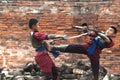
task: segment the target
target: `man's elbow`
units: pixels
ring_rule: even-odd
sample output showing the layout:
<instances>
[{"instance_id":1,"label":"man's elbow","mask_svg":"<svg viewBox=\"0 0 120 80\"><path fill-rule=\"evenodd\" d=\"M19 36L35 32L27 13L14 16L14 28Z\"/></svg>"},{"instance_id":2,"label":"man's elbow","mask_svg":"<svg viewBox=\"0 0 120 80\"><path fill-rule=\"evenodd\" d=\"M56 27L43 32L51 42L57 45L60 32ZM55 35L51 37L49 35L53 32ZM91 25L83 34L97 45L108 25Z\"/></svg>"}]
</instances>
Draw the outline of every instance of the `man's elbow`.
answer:
<instances>
[{"instance_id":1,"label":"man's elbow","mask_svg":"<svg viewBox=\"0 0 120 80\"><path fill-rule=\"evenodd\" d=\"M111 43L111 41L112 40L109 39L105 40L107 43Z\"/></svg>"},{"instance_id":2,"label":"man's elbow","mask_svg":"<svg viewBox=\"0 0 120 80\"><path fill-rule=\"evenodd\" d=\"M113 42L109 43L109 44L107 48L110 48L114 46L114 43Z\"/></svg>"}]
</instances>

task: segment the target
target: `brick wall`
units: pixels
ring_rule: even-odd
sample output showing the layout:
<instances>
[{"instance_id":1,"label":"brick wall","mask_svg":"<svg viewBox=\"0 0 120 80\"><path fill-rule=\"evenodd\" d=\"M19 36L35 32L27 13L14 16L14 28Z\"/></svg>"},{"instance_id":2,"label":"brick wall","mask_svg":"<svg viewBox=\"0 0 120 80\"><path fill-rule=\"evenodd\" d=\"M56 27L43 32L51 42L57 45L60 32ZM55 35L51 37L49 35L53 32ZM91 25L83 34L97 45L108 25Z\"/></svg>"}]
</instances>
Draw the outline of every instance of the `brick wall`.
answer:
<instances>
[{"instance_id":1,"label":"brick wall","mask_svg":"<svg viewBox=\"0 0 120 80\"><path fill-rule=\"evenodd\" d=\"M8 0L8 2L4 0L1 0L0 3L0 53L0 66L2 67L9 68L13 68L22 67L26 62L30 61L34 61L32 53L34 52L34 49L32 48L30 43L28 37L30 31L28 28L27 23L30 18L35 18L39 19L40 25L42 28L41 32L46 33L66 34L70 36L72 36L80 34L77 30L73 28L73 26L78 25L79 25L85 22L93 26L96 26L98 29L103 30L107 29L109 25L113 25L117 26L119 32L120 30L120 8L119 10L120 5L120 1L118 0L41 0L43 1L37 0L32 1L28 0ZM102 55L101 62L102 60L101 65L102 65L109 69L110 72L116 72L120 73L120 61L119 56L120 46L120 33L116 34L118 35L114 39L116 45L112 48L108 50L105 50L102 52L107 53ZM68 43L78 43L82 42L85 38L83 39L73 39L68 41ZM112 54L107 54L109 53L114 53ZM75 57L77 56L73 55L71 55ZM82 56L85 58L87 57Z\"/></svg>"}]
</instances>

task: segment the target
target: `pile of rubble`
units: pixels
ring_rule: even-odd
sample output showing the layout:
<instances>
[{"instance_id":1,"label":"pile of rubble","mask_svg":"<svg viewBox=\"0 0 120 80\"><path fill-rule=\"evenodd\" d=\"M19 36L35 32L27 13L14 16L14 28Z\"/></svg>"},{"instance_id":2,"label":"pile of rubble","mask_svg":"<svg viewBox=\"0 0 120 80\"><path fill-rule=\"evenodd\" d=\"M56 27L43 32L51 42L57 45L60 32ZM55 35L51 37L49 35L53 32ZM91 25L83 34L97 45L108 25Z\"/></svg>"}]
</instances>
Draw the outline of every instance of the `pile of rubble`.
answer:
<instances>
[{"instance_id":1,"label":"pile of rubble","mask_svg":"<svg viewBox=\"0 0 120 80\"><path fill-rule=\"evenodd\" d=\"M22 69L14 70L3 70L1 67L0 72L0 80L43 80L44 77L38 66L36 64L29 62L31 63L27 63ZM92 76L92 72L90 66L83 64L81 61L77 63L78 64L72 67L71 65L71 67L66 65L62 65L61 67L58 67L59 71L59 76L58 80L93 80ZM100 67L100 79L98 80L120 80L120 74L108 74L106 69L104 67Z\"/></svg>"}]
</instances>

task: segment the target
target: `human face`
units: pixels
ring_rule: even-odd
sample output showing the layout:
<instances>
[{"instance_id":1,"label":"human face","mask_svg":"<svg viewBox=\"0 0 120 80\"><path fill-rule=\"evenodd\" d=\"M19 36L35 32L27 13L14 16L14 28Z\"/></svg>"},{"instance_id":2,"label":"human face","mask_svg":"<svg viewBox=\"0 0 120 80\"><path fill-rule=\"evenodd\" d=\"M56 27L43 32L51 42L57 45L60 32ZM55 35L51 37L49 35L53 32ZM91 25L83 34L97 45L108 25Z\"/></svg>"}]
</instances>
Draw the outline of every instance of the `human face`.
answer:
<instances>
[{"instance_id":1,"label":"human face","mask_svg":"<svg viewBox=\"0 0 120 80\"><path fill-rule=\"evenodd\" d=\"M37 24L35 25L33 25L32 28L33 31L37 31L38 29Z\"/></svg>"},{"instance_id":2,"label":"human face","mask_svg":"<svg viewBox=\"0 0 120 80\"><path fill-rule=\"evenodd\" d=\"M39 21L36 25L37 27L37 29L41 30L40 23Z\"/></svg>"},{"instance_id":3,"label":"human face","mask_svg":"<svg viewBox=\"0 0 120 80\"><path fill-rule=\"evenodd\" d=\"M113 36L114 34L114 29L112 28L108 28L105 33L107 36Z\"/></svg>"}]
</instances>

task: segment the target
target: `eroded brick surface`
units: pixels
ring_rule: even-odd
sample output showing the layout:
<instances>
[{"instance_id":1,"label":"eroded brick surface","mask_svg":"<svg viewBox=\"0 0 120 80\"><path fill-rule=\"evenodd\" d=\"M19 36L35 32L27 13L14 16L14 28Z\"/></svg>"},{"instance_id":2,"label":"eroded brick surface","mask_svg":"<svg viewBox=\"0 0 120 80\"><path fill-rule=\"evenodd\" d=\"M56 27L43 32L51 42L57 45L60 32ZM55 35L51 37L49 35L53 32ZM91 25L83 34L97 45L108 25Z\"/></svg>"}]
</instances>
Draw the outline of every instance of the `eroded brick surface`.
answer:
<instances>
[{"instance_id":1,"label":"eroded brick surface","mask_svg":"<svg viewBox=\"0 0 120 80\"><path fill-rule=\"evenodd\" d=\"M30 31L28 28L27 24L29 19L31 18L35 18L39 19L40 25L42 29L41 32L46 33L66 34L70 36L72 36L77 35L81 33L74 29L73 26L78 25L79 25L85 22L92 25L97 27L99 30L103 30L107 29L109 25L113 25L117 26L118 30L119 33L120 29L120 8L119 10L120 5L119 0L106 0L108 1L103 0L103 2L100 0L50 0L42 0L44 1L36 0L32 1L26 0L9 0L9 2L4 1L0 1L0 56L0 66L2 67L9 68L13 68L22 67L26 62L30 61L34 61L33 55L32 54L35 50L32 48L30 43L28 37ZM106 53L101 55L101 65L105 66L111 73L115 72L116 73L120 73L120 57L119 59L120 53L119 55L120 47L120 32L119 34L118 32L117 37L114 38L115 43L114 47L108 50L104 50L103 52ZM60 54L62 55L57 59L54 59L57 65L57 62L61 63L61 64L69 60L65 60L67 59L71 60L71 55L69 55L62 60L60 59L63 58L64 54ZM80 55L72 55L72 59L74 56L74 60L70 61L72 64L75 60L79 59L86 60L87 58L86 56ZM67 44L68 43L79 43L84 41L87 39L83 38L85 39L74 39L68 40ZM58 43L66 43L66 41L61 41ZM91 1L89 3L85 2L87 1Z\"/></svg>"}]
</instances>

